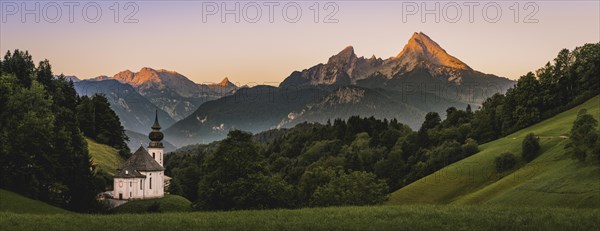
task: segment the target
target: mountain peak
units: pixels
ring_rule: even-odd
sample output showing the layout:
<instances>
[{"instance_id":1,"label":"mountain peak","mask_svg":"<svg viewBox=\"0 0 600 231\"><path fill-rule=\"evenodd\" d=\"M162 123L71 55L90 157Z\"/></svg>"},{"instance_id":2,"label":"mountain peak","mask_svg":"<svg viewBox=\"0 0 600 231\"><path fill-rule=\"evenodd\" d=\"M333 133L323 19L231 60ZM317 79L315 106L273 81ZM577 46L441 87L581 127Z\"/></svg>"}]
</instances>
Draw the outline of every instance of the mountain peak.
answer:
<instances>
[{"instance_id":1,"label":"mountain peak","mask_svg":"<svg viewBox=\"0 0 600 231\"><path fill-rule=\"evenodd\" d=\"M356 54L354 52L354 48L351 46L347 46L341 51L337 54L329 58L328 63L334 64L339 64L343 65L351 63L351 62L357 58Z\"/></svg>"},{"instance_id":2,"label":"mountain peak","mask_svg":"<svg viewBox=\"0 0 600 231\"><path fill-rule=\"evenodd\" d=\"M140 72L155 72L155 70L153 68L149 67L142 67L140 70Z\"/></svg>"},{"instance_id":3,"label":"mountain peak","mask_svg":"<svg viewBox=\"0 0 600 231\"><path fill-rule=\"evenodd\" d=\"M345 47L343 50L338 53L338 55L343 54L354 54L354 50L353 46L349 45L350 46Z\"/></svg>"},{"instance_id":4,"label":"mountain peak","mask_svg":"<svg viewBox=\"0 0 600 231\"><path fill-rule=\"evenodd\" d=\"M222 87L226 87L230 85L231 84L233 84L229 81L228 77L225 77L218 85Z\"/></svg>"},{"instance_id":5,"label":"mountain peak","mask_svg":"<svg viewBox=\"0 0 600 231\"><path fill-rule=\"evenodd\" d=\"M463 62L447 53L441 46L424 33L420 32L415 32L404 47L403 50L393 59L402 59L402 62L415 65L422 61L426 61L432 64L460 69L466 69L470 70L471 68Z\"/></svg>"},{"instance_id":6,"label":"mountain peak","mask_svg":"<svg viewBox=\"0 0 600 231\"><path fill-rule=\"evenodd\" d=\"M229 81L228 77L225 77L221 82L217 83L208 84L209 86L225 88L237 88L237 86L231 82Z\"/></svg>"}]
</instances>

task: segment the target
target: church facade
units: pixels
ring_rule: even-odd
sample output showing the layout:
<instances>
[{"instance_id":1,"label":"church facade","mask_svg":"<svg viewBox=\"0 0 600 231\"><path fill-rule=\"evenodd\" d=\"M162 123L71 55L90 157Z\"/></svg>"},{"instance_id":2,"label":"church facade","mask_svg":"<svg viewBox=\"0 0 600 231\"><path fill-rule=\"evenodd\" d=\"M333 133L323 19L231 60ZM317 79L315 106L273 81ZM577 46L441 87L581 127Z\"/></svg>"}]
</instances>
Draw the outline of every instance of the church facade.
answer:
<instances>
[{"instance_id":1,"label":"church facade","mask_svg":"<svg viewBox=\"0 0 600 231\"><path fill-rule=\"evenodd\" d=\"M142 145L137 151L136 150L133 154L117 171L113 181L113 198L121 200L159 198L164 196L166 179L171 179L164 175L164 169L163 165L164 159L163 134L160 130L161 128L159 124L157 114L149 136L150 142L146 150Z\"/></svg>"}]
</instances>

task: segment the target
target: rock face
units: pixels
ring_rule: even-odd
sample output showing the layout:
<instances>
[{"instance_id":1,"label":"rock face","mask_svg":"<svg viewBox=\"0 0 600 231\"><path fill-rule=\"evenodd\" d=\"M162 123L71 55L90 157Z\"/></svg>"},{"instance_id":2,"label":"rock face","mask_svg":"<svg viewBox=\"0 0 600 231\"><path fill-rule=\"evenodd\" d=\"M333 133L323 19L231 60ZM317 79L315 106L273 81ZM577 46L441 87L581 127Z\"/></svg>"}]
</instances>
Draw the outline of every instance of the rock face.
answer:
<instances>
[{"instance_id":1,"label":"rock face","mask_svg":"<svg viewBox=\"0 0 600 231\"><path fill-rule=\"evenodd\" d=\"M383 60L373 57L366 59L363 57L357 57L352 46L348 46L337 54L329 58L328 62L325 64L319 64L308 69L306 69L300 72L296 71L294 72L280 84L280 87L303 87L308 85L312 86L321 85L349 85L355 83L356 80L364 78L375 71L383 62Z\"/></svg>"},{"instance_id":2,"label":"rock face","mask_svg":"<svg viewBox=\"0 0 600 231\"><path fill-rule=\"evenodd\" d=\"M437 43L424 33L420 32L412 36L399 54L394 57L383 60L374 56L368 59L356 56L353 47L349 46L336 55L332 56L326 64L320 64L299 72L294 72L280 84L282 88L331 85L356 85L368 87L380 87L392 89L401 89L406 82L446 84L460 85L467 80L470 84L485 85L494 84L498 89L505 90L515 84L511 80L491 75L487 75L476 71L457 58L449 54ZM416 73L422 73L422 79L417 79Z\"/></svg>"},{"instance_id":3,"label":"rock face","mask_svg":"<svg viewBox=\"0 0 600 231\"><path fill-rule=\"evenodd\" d=\"M170 117L176 120L180 120L188 116L198 108L203 103L207 101L217 99L233 93L238 88L226 78L224 81L218 84L197 84L193 82L186 77L176 72L162 69L156 70L148 67L144 67L138 72L134 72L127 70L117 73L111 78L103 78L100 80L114 79L132 86L143 96L161 109L168 113Z\"/></svg>"},{"instance_id":4,"label":"rock face","mask_svg":"<svg viewBox=\"0 0 600 231\"><path fill-rule=\"evenodd\" d=\"M468 70L472 70L469 66L453 56L449 55L442 47L422 32L418 33L415 32L403 49L397 56L390 60L398 60L398 64L405 66L407 70L412 70L420 63L425 63L434 66L440 66L458 69Z\"/></svg>"},{"instance_id":5,"label":"rock face","mask_svg":"<svg viewBox=\"0 0 600 231\"><path fill-rule=\"evenodd\" d=\"M128 70L120 72L113 76L114 79L131 85L139 89L142 94L146 91L164 90L167 89L172 91L183 97L192 97L198 94L199 91L195 83L177 72L164 70L155 70L151 68L145 67L138 72L134 73Z\"/></svg>"}]
</instances>

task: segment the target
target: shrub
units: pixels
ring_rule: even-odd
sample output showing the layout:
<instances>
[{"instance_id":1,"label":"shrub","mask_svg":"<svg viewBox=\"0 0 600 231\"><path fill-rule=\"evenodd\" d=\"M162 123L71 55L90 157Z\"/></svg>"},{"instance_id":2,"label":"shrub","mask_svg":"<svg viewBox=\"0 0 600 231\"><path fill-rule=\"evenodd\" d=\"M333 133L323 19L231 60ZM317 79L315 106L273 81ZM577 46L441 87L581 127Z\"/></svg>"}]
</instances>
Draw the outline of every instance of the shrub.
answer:
<instances>
[{"instance_id":1,"label":"shrub","mask_svg":"<svg viewBox=\"0 0 600 231\"><path fill-rule=\"evenodd\" d=\"M462 146L461 146L466 156L470 156L478 152L479 152L477 140L476 142L474 139L468 138Z\"/></svg>"},{"instance_id":2,"label":"shrub","mask_svg":"<svg viewBox=\"0 0 600 231\"><path fill-rule=\"evenodd\" d=\"M529 162L536 158L538 155L540 148L539 142L538 138L533 134L535 133L530 133L524 137L522 144L522 156L525 161Z\"/></svg>"},{"instance_id":3,"label":"shrub","mask_svg":"<svg viewBox=\"0 0 600 231\"><path fill-rule=\"evenodd\" d=\"M511 169L516 165L517 161L515 155L509 152L505 152L507 153L502 153L502 154L495 158L495 165L497 172L503 172Z\"/></svg>"}]
</instances>

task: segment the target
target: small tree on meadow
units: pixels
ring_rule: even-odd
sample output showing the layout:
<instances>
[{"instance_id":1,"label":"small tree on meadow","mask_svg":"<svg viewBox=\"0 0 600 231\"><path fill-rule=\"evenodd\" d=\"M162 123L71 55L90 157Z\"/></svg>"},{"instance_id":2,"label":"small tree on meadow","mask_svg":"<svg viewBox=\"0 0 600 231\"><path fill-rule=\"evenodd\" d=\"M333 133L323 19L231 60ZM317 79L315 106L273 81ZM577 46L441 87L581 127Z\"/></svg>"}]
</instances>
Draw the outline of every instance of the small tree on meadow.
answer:
<instances>
[{"instance_id":1,"label":"small tree on meadow","mask_svg":"<svg viewBox=\"0 0 600 231\"><path fill-rule=\"evenodd\" d=\"M599 155L600 147L600 131L597 130L598 122L592 115L588 114L586 109L581 109L578 114L577 118L573 123L570 133L569 141L564 148L569 149L569 151L574 158L583 161L587 158L591 160L594 159L600 160L600 153Z\"/></svg>"},{"instance_id":2,"label":"small tree on meadow","mask_svg":"<svg viewBox=\"0 0 600 231\"><path fill-rule=\"evenodd\" d=\"M522 156L525 161L530 162L537 157L540 149L539 141L537 137L532 133L530 133L524 137L522 144Z\"/></svg>"}]
</instances>

